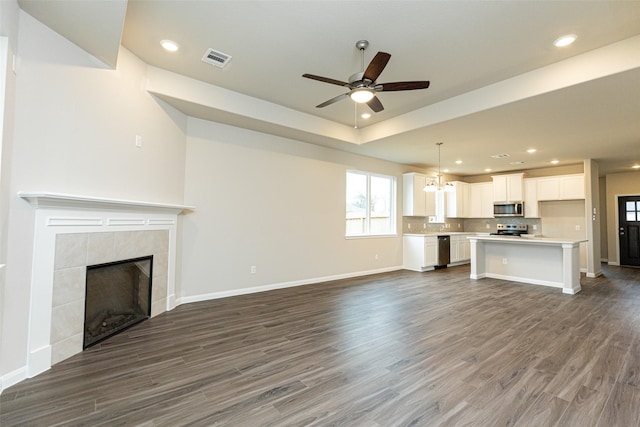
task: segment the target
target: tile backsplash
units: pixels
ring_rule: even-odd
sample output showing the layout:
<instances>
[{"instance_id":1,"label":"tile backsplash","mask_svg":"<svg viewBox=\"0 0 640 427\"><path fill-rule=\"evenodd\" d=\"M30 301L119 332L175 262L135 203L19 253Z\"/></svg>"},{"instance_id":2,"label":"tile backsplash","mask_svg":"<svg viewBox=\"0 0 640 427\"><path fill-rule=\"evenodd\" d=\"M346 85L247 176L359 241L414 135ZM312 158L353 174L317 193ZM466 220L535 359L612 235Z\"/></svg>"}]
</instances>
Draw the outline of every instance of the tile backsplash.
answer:
<instances>
[{"instance_id":1,"label":"tile backsplash","mask_svg":"<svg viewBox=\"0 0 640 427\"><path fill-rule=\"evenodd\" d=\"M403 234L416 234L440 232L442 231L447 232L457 232L464 231L464 219L454 219L456 218L447 219L445 223L429 223L428 217L409 217L405 216L403 219Z\"/></svg>"},{"instance_id":2,"label":"tile backsplash","mask_svg":"<svg viewBox=\"0 0 640 427\"><path fill-rule=\"evenodd\" d=\"M529 233L534 234L543 234L540 219L516 217L510 218L468 218L464 219L452 218L447 218L445 223L428 223L428 217L403 217L402 228L404 234L416 234L440 232L495 232L498 224L508 223L511 224L525 224L529 226ZM536 228L534 231L534 224Z\"/></svg>"}]
</instances>

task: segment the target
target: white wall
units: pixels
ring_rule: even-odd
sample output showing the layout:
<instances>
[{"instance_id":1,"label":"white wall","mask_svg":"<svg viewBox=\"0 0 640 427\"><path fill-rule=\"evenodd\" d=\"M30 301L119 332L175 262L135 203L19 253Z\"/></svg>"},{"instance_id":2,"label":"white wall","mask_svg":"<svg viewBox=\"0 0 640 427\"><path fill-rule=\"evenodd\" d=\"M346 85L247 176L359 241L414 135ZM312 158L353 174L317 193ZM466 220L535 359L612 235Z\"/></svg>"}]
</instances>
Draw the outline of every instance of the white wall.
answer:
<instances>
[{"instance_id":1,"label":"white wall","mask_svg":"<svg viewBox=\"0 0 640 427\"><path fill-rule=\"evenodd\" d=\"M0 131L0 267L0 307L0 349L6 345L3 336L3 309L5 298L6 270L4 266L7 261L8 231L9 230L8 219L9 213L11 160L13 141L15 94L15 75L12 70L14 53L17 45L19 8L17 2L13 1L0 1L0 34L4 40L4 57L0 59L0 85L4 85L0 90ZM2 378L2 359L0 359L0 391L4 388Z\"/></svg>"},{"instance_id":2,"label":"white wall","mask_svg":"<svg viewBox=\"0 0 640 427\"><path fill-rule=\"evenodd\" d=\"M25 13L20 12L15 107L15 130L11 162L9 222L5 299L2 309L4 319L3 343L0 353L0 375L15 377L25 365L33 238L33 210L28 203L16 196L17 191L47 191L106 197L173 203L183 203L186 138L186 116L151 97L145 90L145 64L125 49L121 49L116 71L99 68L94 58ZM135 148L135 134L143 136L143 148Z\"/></svg>"},{"instance_id":3,"label":"white wall","mask_svg":"<svg viewBox=\"0 0 640 427\"><path fill-rule=\"evenodd\" d=\"M310 281L317 279L395 268L402 265L402 236L384 238L345 239L345 173L349 168L397 176L398 194L401 194L401 175L407 168L400 165L197 119L189 118L188 125L185 196L185 204L196 206L196 211L183 217L181 301L248 292L251 288ZM250 274L251 265L257 266L257 274ZM400 233L401 218L397 217L397 229Z\"/></svg>"}]
</instances>

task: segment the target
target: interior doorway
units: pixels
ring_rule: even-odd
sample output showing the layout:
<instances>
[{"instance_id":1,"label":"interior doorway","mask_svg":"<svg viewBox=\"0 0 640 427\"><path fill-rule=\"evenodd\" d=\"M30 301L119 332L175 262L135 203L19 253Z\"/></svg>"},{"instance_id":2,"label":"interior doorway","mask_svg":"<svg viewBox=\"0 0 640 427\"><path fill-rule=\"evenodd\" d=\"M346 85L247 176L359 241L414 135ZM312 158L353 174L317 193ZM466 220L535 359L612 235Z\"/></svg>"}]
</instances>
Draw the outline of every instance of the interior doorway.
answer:
<instances>
[{"instance_id":1,"label":"interior doorway","mask_svg":"<svg viewBox=\"0 0 640 427\"><path fill-rule=\"evenodd\" d=\"M618 198L619 226L618 232L619 236L620 265L640 267L640 194L633 196L622 196Z\"/></svg>"}]
</instances>

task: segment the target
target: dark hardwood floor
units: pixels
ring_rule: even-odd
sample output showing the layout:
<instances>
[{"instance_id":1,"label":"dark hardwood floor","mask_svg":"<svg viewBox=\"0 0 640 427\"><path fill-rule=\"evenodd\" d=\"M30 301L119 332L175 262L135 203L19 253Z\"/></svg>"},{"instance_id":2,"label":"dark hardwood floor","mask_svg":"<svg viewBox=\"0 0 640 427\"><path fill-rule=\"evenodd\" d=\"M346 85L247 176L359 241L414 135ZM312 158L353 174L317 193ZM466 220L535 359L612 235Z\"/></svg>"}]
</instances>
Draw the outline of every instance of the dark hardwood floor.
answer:
<instances>
[{"instance_id":1,"label":"dark hardwood floor","mask_svg":"<svg viewBox=\"0 0 640 427\"><path fill-rule=\"evenodd\" d=\"M0 424L4 426L310 426L501 426L638 426L640 422L640 269L603 266L605 276L595 279L581 278L583 291L575 296L563 295L560 289L488 279L470 281L468 265L424 273L402 271L185 305L144 322L9 389L0 396Z\"/></svg>"}]
</instances>

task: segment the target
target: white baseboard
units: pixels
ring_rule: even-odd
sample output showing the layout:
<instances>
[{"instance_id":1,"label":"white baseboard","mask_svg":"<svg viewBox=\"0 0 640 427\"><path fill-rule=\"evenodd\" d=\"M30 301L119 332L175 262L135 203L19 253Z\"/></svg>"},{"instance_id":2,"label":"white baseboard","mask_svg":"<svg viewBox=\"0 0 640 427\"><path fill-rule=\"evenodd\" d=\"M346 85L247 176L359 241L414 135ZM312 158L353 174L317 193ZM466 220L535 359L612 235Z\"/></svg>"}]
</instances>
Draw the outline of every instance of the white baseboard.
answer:
<instances>
[{"instance_id":1,"label":"white baseboard","mask_svg":"<svg viewBox=\"0 0 640 427\"><path fill-rule=\"evenodd\" d=\"M587 272L586 277L592 278L595 278L603 275L602 271L598 271L597 273L588 273Z\"/></svg>"},{"instance_id":2,"label":"white baseboard","mask_svg":"<svg viewBox=\"0 0 640 427\"><path fill-rule=\"evenodd\" d=\"M302 286L307 285L331 281L350 278L370 275L394 271L402 270L403 266L397 266L379 269L357 272L307 279L295 281L278 283L238 289L210 293L190 296L181 297L176 299L177 305L210 300L255 293L298 286Z\"/></svg>"},{"instance_id":3,"label":"white baseboard","mask_svg":"<svg viewBox=\"0 0 640 427\"><path fill-rule=\"evenodd\" d=\"M514 276L497 274L489 273L485 273L484 276L485 277L517 282L524 283L546 286L558 288L563 288L564 284L561 282L555 282L546 280L532 279L525 277Z\"/></svg>"},{"instance_id":4,"label":"white baseboard","mask_svg":"<svg viewBox=\"0 0 640 427\"><path fill-rule=\"evenodd\" d=\"M52 358L52 349L51 345L46 345L31 352L28 359L27 366L27 376L31 378L41 373L46 371L51 368L52 364L51 362Z\"/></svg>"},{"instance_id":5,"label":"white baseboard","mask_svg":"<svg viewBox=\"0 0 640 427\"><path fill-rule=\"evenodd\" d=\"M614 261L610 261L609 260L608 265L617 266L621 265L618 262Z\"/></svg>"},{"instance_id":6,"label":"white baseboard","mask_svg":"<svg viewBox=\"0 0 640 427\"><path fill-rule=\"evenodd\" d=\"M8 373L0 377L0 394L5 390L10 387L22 381L27 378L27 371L26 367L23 367Z\"/></svg>"}]
</instances>

